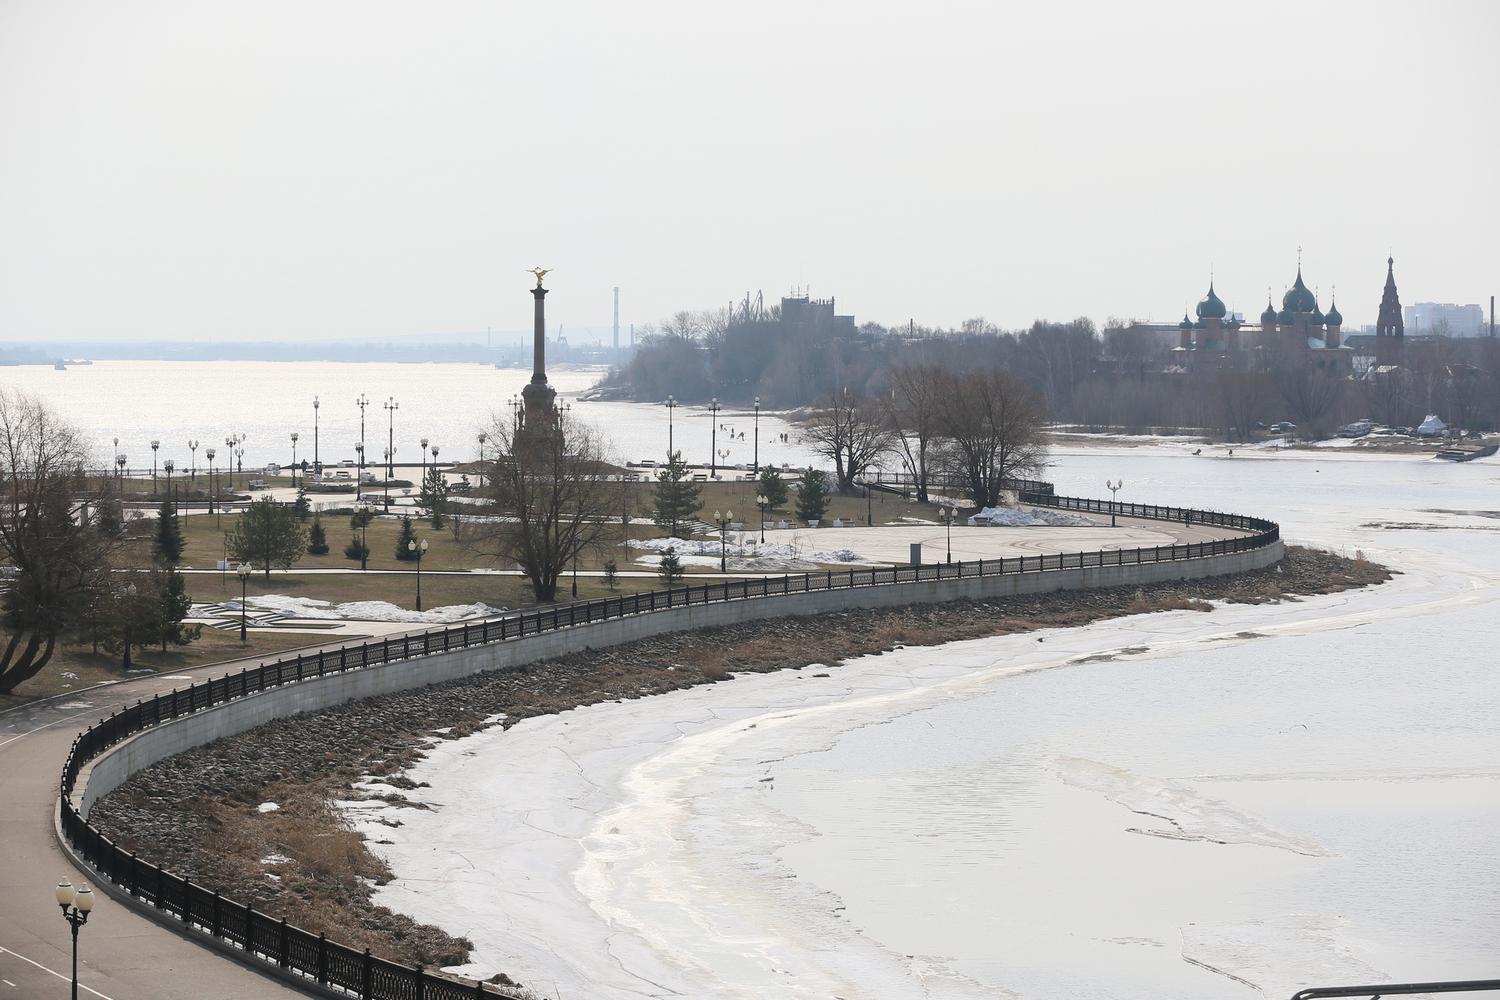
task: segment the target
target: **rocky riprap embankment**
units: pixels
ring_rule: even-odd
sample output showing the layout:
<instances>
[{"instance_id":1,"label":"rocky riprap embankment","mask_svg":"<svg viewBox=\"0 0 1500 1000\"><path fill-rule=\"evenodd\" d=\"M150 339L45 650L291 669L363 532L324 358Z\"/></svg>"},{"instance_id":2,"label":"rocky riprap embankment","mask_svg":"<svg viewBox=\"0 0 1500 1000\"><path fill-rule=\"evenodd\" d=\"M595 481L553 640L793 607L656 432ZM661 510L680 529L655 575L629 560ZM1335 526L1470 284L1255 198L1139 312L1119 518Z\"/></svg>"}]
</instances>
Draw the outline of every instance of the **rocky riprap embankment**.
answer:
<instances>
[{"instance_id":1,"label":"rocky riprap embankment","mask_svg":"<svg viewBox=\"0 0 1500 1000\"><path fill-rule=\"evenodd\" d=\"M1176 608L1209 608L1205 601L1263 602L1368 585L1389 579L1389 570L1366 561L1292 546L1280 567L1233 576L1164 584L883 609L854 609L812 617L780 618L654 638L352 703L308 716L286 719L192 750L145 769L95 805L90 819L124 847L212 889L334 939L407 963L450 965L465 961L470 943L370 904L371 887L390 875L329 803L374 795L398 802L404 771L433 739L460 738L503 716L503 724L606 700L633 698L724 679L736 672L794 669L904 645L923 645L1088 622L1124 614ZM399 791L356 789L372 778Z\"/></svg>"}]
</instances>

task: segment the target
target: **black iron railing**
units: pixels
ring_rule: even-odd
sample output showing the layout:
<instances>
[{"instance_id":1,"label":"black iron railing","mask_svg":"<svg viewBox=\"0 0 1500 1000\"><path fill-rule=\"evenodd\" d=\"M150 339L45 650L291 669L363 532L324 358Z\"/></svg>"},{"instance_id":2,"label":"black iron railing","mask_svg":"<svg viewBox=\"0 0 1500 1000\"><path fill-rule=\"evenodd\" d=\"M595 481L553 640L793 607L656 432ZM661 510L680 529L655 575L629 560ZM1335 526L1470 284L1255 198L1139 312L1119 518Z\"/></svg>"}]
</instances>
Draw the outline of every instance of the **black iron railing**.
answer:
<instances>
[{"instance_id":1,"label":"black iron railing","mask_svg":"<svg viewBox=\"0 0 1500 1000\"><path fill-rule=\"evenodd\" d=\"M1500 979L1376 985L1304 989L1295 994L1290 1000L1323 1000L1327 998L1369 998L1377 1000L1381 997L1389 996L1440 993L1455 993L1500 991Z\"/></svg>"},{"instance_id":2,"label":"black iron railing","mask_svg":"<svg viewBox=\"0 0 1500 1000\"><path fill-rule=\"evenodd\" d=\"M1259 518L1208 511L1053 496L1049 490L1024 494L1025 503L1062 509L1218 526L1239 530L1247 534L1198 543L837 571L714 583L590 600L302 654L193 684L126 707L85 730L74 741L61 776L60 822L63 836L91 866L121 890L200 931L297 976L369 1000L435 1000L503 994L496 989L397 964L328 940L219 895L123 850L82 818L70 799L83 766L115 744L162 723L265 690L346 671L477 646L504 643L545 632L684 607L802 593L1065 570L1193 560L1264 548L1279 541L1279 525Z\"/></svg>"}]
</instances>

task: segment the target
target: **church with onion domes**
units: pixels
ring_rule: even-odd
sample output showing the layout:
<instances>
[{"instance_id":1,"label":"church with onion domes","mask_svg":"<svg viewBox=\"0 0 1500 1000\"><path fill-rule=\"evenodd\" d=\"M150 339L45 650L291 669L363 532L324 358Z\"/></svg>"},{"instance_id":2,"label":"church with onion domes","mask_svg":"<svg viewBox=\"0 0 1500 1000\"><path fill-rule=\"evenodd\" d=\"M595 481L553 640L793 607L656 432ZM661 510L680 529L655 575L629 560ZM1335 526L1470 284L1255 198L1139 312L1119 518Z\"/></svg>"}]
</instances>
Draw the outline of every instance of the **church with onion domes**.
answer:
<instances>
[{"instance_id":1,"label":"church with onion domes","mask_svg":"<svg viewBox=\"0 0 1500 1000\"><path fill-rule=\"evenodd\" d=\"M1326 313L1321 310L1315 293L1306 285L1299 262L1295 279L1282 298L1279 311L1270 298L1256 325L1231 314L1217 293L1213 281L1191 316L1186 313L1178 326L1178 342L1172 352L1172 364L1186 370L1258 370L1297 361L1330 374L1352 374L1355 351L1342 343L1343 318L1332 298Z\"/></svg>"}]
</instances>

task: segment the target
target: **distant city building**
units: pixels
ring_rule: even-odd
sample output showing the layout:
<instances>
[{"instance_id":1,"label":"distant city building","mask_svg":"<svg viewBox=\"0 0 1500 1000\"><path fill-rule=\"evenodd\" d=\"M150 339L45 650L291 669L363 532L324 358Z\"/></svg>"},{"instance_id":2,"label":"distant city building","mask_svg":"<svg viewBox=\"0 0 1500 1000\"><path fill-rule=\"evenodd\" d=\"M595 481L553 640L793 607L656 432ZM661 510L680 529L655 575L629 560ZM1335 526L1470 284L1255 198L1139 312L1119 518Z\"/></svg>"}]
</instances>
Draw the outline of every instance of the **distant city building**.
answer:
<instances>
[{"instance_id":1,"label":"distant city building","mask_svg":"<svg viewBox=\"0 0 1500 1000\"><path fill-rule=\"evenodd\" d=\"M1486 335L1488 331L1483 308L1478 304L1464 304L1420 302L1403 308L1405 328L1412 334L1441 334L1452 337L1474 337Z\"/></svg>"}]
</instances>

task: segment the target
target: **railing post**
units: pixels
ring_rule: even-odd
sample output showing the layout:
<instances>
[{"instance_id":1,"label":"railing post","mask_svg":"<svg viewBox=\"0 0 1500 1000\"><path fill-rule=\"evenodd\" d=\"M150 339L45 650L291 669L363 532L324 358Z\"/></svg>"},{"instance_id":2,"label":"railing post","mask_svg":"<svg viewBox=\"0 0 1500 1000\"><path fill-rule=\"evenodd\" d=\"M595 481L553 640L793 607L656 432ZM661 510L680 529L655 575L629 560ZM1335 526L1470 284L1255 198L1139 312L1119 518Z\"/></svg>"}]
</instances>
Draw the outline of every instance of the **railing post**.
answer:
<instances>
[{"instance_id":1,"label":"railing post","mask_svg":"<svg viewBox=\"0 0 1500 1000\"><path fill-rule=\"evenodd\" d=\"M419 963L415 967L415 981L416 987L415 1000L425 1000L426 993L425 986L425 976L423 964Z\"/></svg>"},{"instance_id":2,"label":"railing post","mask_svg":"<svg viewBox=\"0 0 1500 1000\"><path fill-rule=\"evenodd\" d=\"M217 938L221 936L221 910L220 905L221 901L219 892L215 891L212 895L210 921L210 932L211 936Z\"/></svg>"},{"instance_id":3,"label":"railing post","mask_svg":"<svg viewBox=\"0 0 1500 1000\"><path fill-rule=\"evenodd\" d=\"M316 966L316 981L320 984L326 984L328 980L328 957L326 933L320 932L318 940Z\"/></svg>"},{"instance_id":4,"label":"railing post","mask_svg":"<svg viewBox=\"0 0 1500 1000\"><path fill-rule=\"evenodd\" d=\"M362 1000L373 1000L373 986L372 982L373 972L373 964L370 949L366 947L362 957L361 980L361 994Z\"/></svg>"},{"instance_id":5,"label":"railing post","mask_svg":"<svg viewBox=\"0 0 1500 1000\"><path fill-rule=\"evenodd\" d=\"M290 965L288 924L284 915L279 924L278 946L279 954L279 966L287 969Z\"/></svg>"}]
</instances>

